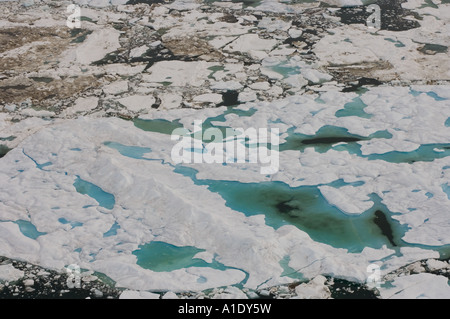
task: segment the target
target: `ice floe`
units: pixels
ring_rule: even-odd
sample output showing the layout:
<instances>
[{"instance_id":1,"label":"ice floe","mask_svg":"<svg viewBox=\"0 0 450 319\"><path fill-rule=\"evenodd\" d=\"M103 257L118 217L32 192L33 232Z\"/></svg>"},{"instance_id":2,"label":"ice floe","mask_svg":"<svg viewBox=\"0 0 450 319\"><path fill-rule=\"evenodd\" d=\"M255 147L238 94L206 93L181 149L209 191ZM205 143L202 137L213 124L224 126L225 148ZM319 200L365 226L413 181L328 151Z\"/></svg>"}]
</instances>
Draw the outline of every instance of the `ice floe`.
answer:
<instances>
[{"instance_id":1,"label":"ice floe","mask_svg":"<svg viewBox=\"0 0 450 319\"><path fill-rule=\"evenodd\" d=\"M3 67L0 73L1 102L0 125L1 152L0 185L0 255L31 262L56 270L72 264L105 274L126 290L121 298L156 298L155 291L164 293L163 298L178 298L175 292L228 288L216 291L216 298L246 298L256 289L270 296L270 287L302 279L313 279L294 288L297 297L330 298L326 276L365 284L370 264L379 266L383 274L423 259L434 258L413 267L414 274L389 280L380 289L382 298L415 298L448 296L448 279L439 274L421 273L423 268L436 273L448 264L435 258L448 258L449 194L450 175L449 138L450 99L448 81L448 4L439 4L438 9L418 1L403 2L403 8L416 11L425 27L369 32L364 24L341 24L335 14L341 9L320 7L318 2L297 5L268 0L249 4L216 2L207 5L187 0L148 6L140 3L141 12L123 0L82 0L83 30L64 31L65 17L36 1L27 1L13 14L2 13L0 25L12 28L25 39L13 43L5 32L1 33L7 44L0 54ZM192 131L197 120L203 120L206 128L278 128L280 144L278 167L275 174L262 174L258 165L248 162L200 163L176 163L170 153L176 142L170 135L176 127ZM162 261L147 252L156 243L164 243L155 251L175 252ZM358 6L368 1L324 1L332 6ZM0 274L13 279L19 276L10 266L1 265ZM187 148L188 156L209 149L205 141L196 139L201 148ZM247 149L252 141L224 135L227 143L241 141ZM317 22L314 28L305 27L312 21Z\"/></svg>"},{"instance_id":2,"label":"ice floe","mask_svg":"<svg viewBox=\"0 0 450 319\"><path fill-rule=\"evenodd\" d=\"M392 287L380 289L381 295L383 299L448 299L450 295L450 288L448 284L448 279L445 277L425 273L419 274L397 278L391 283ZM431 284L434 289L427 289Z\"/></svg>"}]
</instances>

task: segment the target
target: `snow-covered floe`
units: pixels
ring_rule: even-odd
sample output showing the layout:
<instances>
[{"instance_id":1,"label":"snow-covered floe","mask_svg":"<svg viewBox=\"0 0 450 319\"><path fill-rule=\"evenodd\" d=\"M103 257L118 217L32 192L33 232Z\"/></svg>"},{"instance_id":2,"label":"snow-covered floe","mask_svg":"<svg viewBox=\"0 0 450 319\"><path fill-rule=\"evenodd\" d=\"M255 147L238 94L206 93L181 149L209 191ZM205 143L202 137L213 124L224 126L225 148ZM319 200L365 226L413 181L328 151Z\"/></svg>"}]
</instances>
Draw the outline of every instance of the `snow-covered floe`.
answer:
<instances>
[{"instance_id":1,"label":"snow-covered floe","mask_svg":"<svg viewBox=\"0 0 450 319\"><path fill-rule=\"evenodd\" d=\"M441 276L424 273L422 274L417 274L409 276L398 277L391 283L389 288L384 288L380 289L382 299L446 299L450 298L450 287L448 283L448 278ZM429 289L429 287L433 287L433 289Z\"/></svg>"},{"instance_id":2,"label":"snow-covered floe","mask_svg":"<svg viewBox=\"0 0 450 319\"><path fill-rule=\"evenodd\" d=\"M7 265L1 265L0 268L0 281L15 281L23 277L25 272L18 270L11 265L9 264L5 264Z\"/></svg>"},{"instance_id":3,"label":"snow-covered floe","mask_svg":"<svg viewBox=\"0 0 450 319\"><path fill-rule=\"evenodd\" d=\"M414 258L437 258L439 252L423 248L449 244L446 232L450 202L440 186L450 180L442 167L450 165L448 156L430 162L400 163L369 159L343 151L330 149L320 153L310 147L302 151L284 151L280 153L280 172L270 177L259 174L258 168L247 164L185 164L198 170L196 179L177 172L170 156L171 149L174 144L169 135L140 129L129 122L118 119L92 119L82 118L52 125L28 137L2 159L2 179L6 185L0 193L2 227L12 235L3 238L0 254L31 260L48 267L59 268L72 263L107 274L125 288L141 290L200 290L213 287L238 284L251 288L287 282L279 261L289 255L289 267L310 278L322 273L363 282L367 277L367 265L378 260L389 271ZM234 206L195 180L217 179L244 182L281 181L291 186L318 185L328 202L347 214L361 214L375 204L370 198L371 193L377 194L389 211L397 213L391 217L408 227L402 239L405 243L419 244L423 247L396 251L395 247L366 248L360 252L352 252L313 240L307 233L292 225L273 228L267 224L263 214L247 215L229 208ZM396 89L396 102L389 102L391 88L369 90L366 95L377 94L378 100L362 97L368 104L366 111L373 115L370 122L363 118L338 118L331 116L355 95L347 93L327 92L321 95L322 101L333 93L333 101L341 103L316 113L311 111L324 108L312 98L297 97L271 104L261 104L253 115L242 117L230 113L220 125L235 127L253 125L278 126L270 120L278 119L283 133L290 127L313 135L315 131L309 123L315 123L316 130L326 125L340 126L364 137L382 128L391 131L390 146L403 152L404 132L408 134L408 140L413 141L417 130L416 145L446 141L448 127L433 120L448 117L448 100L436 101L424 93L414 97L409 91ZM205 267L190 267L164 272L157 272L140 267L134 254L140 246L156 240L180 247L192 246L205 251L210 256ZM114 197L114 205L107 206L87 192L77 192L75 185L78 178L90 183ZM181 119L188 127L196 117L210 117L215 113L207 109L194 113L173 110L173 119ZM34 239L25 236L14 222L20 219L31 222L42 235ZM401 113L409 117L407 126L400 121L388 116ZM336 187L324 185L340 179L347 183L364 182ZM140 156L132 155L126 146L146 149ZM424 98L428 104L428 112L422 115L419 106ZM214 259L225 267L219 269L210 262ZM122 148L112 147L107 142L118 143ZM104 236L114 225L113 235ZM165 111L161 111L158 117L165 118ZM431 124L434 134L423 134L430 131ZM409 108L401 108L402 103L408 104ZM61 223L61 218L72 223ZM224 111L218 109L215 116Z\"/></svg>"},{"instance_id":4,"label":"snow-covered floe","mask_svg":"<svg viewBox=\"0 0 450 319\"><path fill-rule=\"evenodd\" d=\"M136 13L126 0L77 0L83 8L83 30L79 38L69 35L24 43L0 53L2 61L31 58L27 78L13 74L5 89L79 78L87 83L51 111L31 108L29 101L5 104L0 115L1 144L8 149L0 169L0 254L58 270L73 263L84 269L103 273L128 290L122 298L155 298L153 291L196 291L232 285L216 297L245 297L240 289L261 289L302 279L314 279L294 289L299 297L328 298L325 276L365 283L374 264L385 274L410 263L429 258L448 257L449 250L450 172L449 144L450 92L448 85L421 85L448 80L448 6L440 3L439 9L411 0L402 5L422 15L424 27L398 32L383 30L368 33L365 25L341 25L332 15L336 8L321 9L321 32L312 31L308 38L293 17L309 7L319 7L319 1L297 4L268 0L251 4L212 2L217 11L203 8L201 2L185 0L143 8L144 14L130 20L128 14ZM266 128L279 130L280 148L277 173L265 175L256 163L188 164L177 165L170 154L176 142L169 136L174 128L194 129L197 120L202 120L207 128ZM448 296L448 281L438 274L416 274L393 279L379 289L383 298L415 298ZM21 1L21 8L36 8L36 12L10 18L4 13L0 26L23 28L38 34L44 29L65 27L65 19L49 13L49 6L33 7L41 1ZM380 86L345 92L338 73L344 70L357 78L363 75L380 80ZM34 53L54 48L55 61L31 59ZM0 276L18 279L22 274L2 264ZM370 1L323 1L332 6L356 6ZM225 106L225 93L235 96L232 108ZM168 254L166 260L154 258L154 251ZM439 269L439 261L429 261L428 269ZM176 298L174 292L167 292L163 298ZM281 20L278 13L288 13L290 18ZM191 148L186 156L203 150ZM130 122L114 117L137 118ZM427 291L431 282L436 289ZM240 14L226 15L234 10Z\"/></svg>"}]
</instances>

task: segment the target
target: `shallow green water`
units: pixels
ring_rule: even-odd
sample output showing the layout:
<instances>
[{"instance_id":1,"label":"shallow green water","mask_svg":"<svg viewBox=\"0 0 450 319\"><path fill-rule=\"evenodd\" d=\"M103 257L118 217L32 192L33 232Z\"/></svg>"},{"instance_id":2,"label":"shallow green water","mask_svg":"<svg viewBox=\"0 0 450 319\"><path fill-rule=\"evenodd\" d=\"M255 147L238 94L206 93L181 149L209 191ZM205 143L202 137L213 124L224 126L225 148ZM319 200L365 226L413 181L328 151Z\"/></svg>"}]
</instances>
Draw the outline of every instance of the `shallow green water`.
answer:
<instances>
[{"instance_id":1,"label":"shallow green water","mask_svg":"<svg viewBox=\"0 0 450 319\"><path fill-rule=\"evenodd\" d=\"M391 38L386 38L384 39L390 42L395 43L395 46L398 47L405 47L405 46L401 41L395 40Z\"/></svg>"},{"instance_id":2,"label":"shallow green water","mask_svg":"<svg viewBox=\"0 0 450 319\"><path fill-rule=\"evenodd\" d=\"M427 162L450 156L450 143L422 144L416 150L407 152L396 151L392 151L380 154L374 154L362 155L361 146L358 142L381 138L386 139L392 138L392 134L387 131L379 131L365 137L349 133L347 129L341 127L329 126L324 126L318 130L314 136L296 133L292 133L294 129L288 129L288 136L285 143L279 146L280 151L291 150L296 150L303 151L308 147L314 147L315 151L322 153L326 152L331 149L339 151L344 151L371 160L381 160L392 163L412 163L420 161Z\"/></svg>"},{"instance_id":3,"label":"shallow green water","mask_svg":"<svg viewBox=\"0 0 450 319\"><path fill-rule=\"evenodd\" d=\"M344 105L344 109L338 110L335 114L336 117L357 116L358 117L366 118L368 119L372 117L372 115L365 112L364 109L367 105L358 97L357 97L352 100L354 101L348 103Z\"/></svg>"},{"instance_id":4,"label":"shallow green water","mask_svg":"<svg viewBox=\"0 0 450 319\"><path fill-rule=\"evenodd\" d=\"M137 258L137 264L144 268L159 272L170 271L191 267L206 267L210 265L203 260L197 258L193 258L197 253L205 251L191 246L179 247L163 242L154 241L149 243L139 246L138 250L133 251L133 253Z\"/></svg>"},{"instance_id":5,"label":"shallow green water","mask_svg":"<svg viewBox=\"0 0 450 319\"><path fill-rule=\"evenodd\" d=\"M237 3L241 3L243 4L243 8L250 7L256 7L261 4L262 0L232 0L229 2ZM205 0L205 3L209 3L220 2L223 0Z\"/></svg>"},{"instance_id":6,"label":"shallow green water","mask_svg":"<svg viewBox=\"0 0 450 319\"><path fill-rule=\"evenodd\" d=\"M359 215L348 215L328 203L319 190L319 185L298 187L294 188L281 182L243 183L236 181L210 180L200 180L196 178L196 170L181 166L175 166L174 172L190 177L197 185L205 185L211 191L219 194L226 202L227 206L248 216L263 214L267 225L276 228L286 225L293 225L308 233L312 239L335 247L347 249L351 252L361 252L365 247L380 248L384 245L393 248L404 246L437 250L444 256L450 252L449 246L434 247L404 243L401 239L409 228L401 225L393 217L395 213L389 211L378 196L371 194L369 199L373 204L371 208ZM393 163L413 163L417 161L430 161L450 155L450 143L421 145L417 150L409 152L400 152L396 151L379 154L362 155L360 142L378 138L389 139L393 136L387 130L379 131L369 136L360 136L349 133L346 128L334 126L324 126L315 135L311 136L293 133L295 128L289 129L286 142L280 146L280 151L289 150L303 150L308 147L314 147L317 152L326 152L330 150L345 151L370 160L381 160ZM172 247L162 244L149 243L133 253L142 255L139 263L145 264L146 256L159 265L150 263L145 266L164 271L195 266L218 267L192 257L200 250L194 247ZM145 121L140 119L134 124L143 130L171 134L173 129L182 127L181 123L158 120ZM366 106L358 96L335 113L336 117L356 116L368 119L372 116L364 111ZM226 126L220 126L220 122L225 122L225 115L231 113L250 117L258 110L240 111L229 107L225 113L208 119L203 123L203 129L217 127L225 131ZM284 270L283 275L301 278L301 274L288 267L289 255L279 262ZM139 149L121 148L117 148L123 155L141 159L143 152ZM287 64L275 66L275 70L286 76L300 70L289 68ZM437 101L446 100L434 92L424 92L411 90L410 93L415 96L425 93ZM348 184L340 179L327 185L338 188ZM155 254L164 249L168 255L160 261ZM443 190L450 195L449 185L443 185ZM356 182L349 185L358 187L364 182ZM450 127L450 118L445 124ZM163 264L166 259L172 264ZM427 193L427 197L433 197L432 193ZM359 93L364 93L367 89Z\"/></svg>"},{"instance_id":7,"label":"shallow green water","mask_svg":"<svg viewBox=\"0 0 450 319\"><path fill-rule=\"evenodd\" d=\"M32 239L37 239L38 237L47 234L44 232L39 232L36 227L36 226L31 223L30 221L22 220L18 220L14 222L18 225L20 230L23 235Z\"/></svg>"},{"instance_id":8,"label":"shallow green water","mask_svg":"<svg viewBox=\"0 0 450 319\"><path fill-rule=\"evenodd\" d=\"M118 151L119 151L120 154L125 156L137 159L145 159L144 155L153 151L149 148L134 146L130 146L124 145L120 143L108 141L103 144Z\"/></svg>"},{"instance_id":9,"label":"shallow green water","mask_svg":"<svg viewBox=\"0 0 450 319\"><path fill-rule=\"evenodd\" d=\"M306 279L301 272L298 271L289 266L290 258L290 256L286 256L281 260L280 261L280 265L283 269L283 271L281 275L281 277L285 276L291 278L301 281Z\"/></svg>"},{"instance_id":10,"label":"shallow green water","mask_svg":"<svg viewBox=\"0 0 450 319\"><path fill-rule=\"evenodd\" d=\"M190 246L176 246L165 242L157 241L153 241L139 246L138 249L132 252L137 258L137 266L157 272L168 272L180 269L194 267L208 267L219 270L235 269L242 271L245 275L244 279L240 282L234 285L242 288L249 276L247 272L241 269L227 266L221 263L214 257L210 263L200 258L195 258L195 255L205 250ZM203 283L207 282L207 277L200 276L197 280L198 283Z\"/></svg>"},{"instance_id":11,"label":"shallow green water","mask_svg":"<svg viewBox=\"0 0 450 319\"><path fill-rule=\"evenodd\" d=\"M447 98L444 98L438 95L436 92L432 91L419 91L412 89L410 89L410 94L412 94L414 96L418 96L421 94L426 94L430 97L437 101L441 101L448 100Z\"/></svg>"},{"instance_id":12,"label":"shallow green water","mask_svg":"<svg viewBox=\"0 0 450 319\"><path fill-rule=\"evenodd\" d=\"M227 206L234 210L241 212L248 216L264 214L266 224L276 229L284 225L293 225L308 233L313 240L329 244L335 247L344 248L356 253L367 247L380 248L384 245L392 246L388 238L382 234L381 228L374 223L375 211L380 210L384 212L393 229L393 235L398 244L405 230L394 220L390 219L391 214L376 196L372 195L371 201L374 203L372 208L360 215L348 215L328 203L319 190L318 186L304 186L294 188L281 182L245 183L234 181L208 180L197 180L196 171L190 168L177 166L175 172L188 176L198 185L207 185L209 190L220 194L225 200Z\"/></svg>"},{"instance_id":13,"label":"shallow green water","mask_svg":"<svg viewBox=\"0 0 450 319\"><path fill-rule=\"evenodd\" d=\"M443 191L447 194L448 199L450 200L450 186L448 182L447 184L443 184L442 187Z\"/></svg>"},{"instance_id":14,"label":"shallow green water","mask_svg":"<svg viewBox=\"0 0 450 319\"><path fill-rule=\"evenodd\" d=\"M103 234L103 237L108 237L117 235L117 230L120 229L120 225L116 222L115 222L108 231Z\"/></svg>"},{"instance_id":15,"label":"shallow green water","mask_svg":"<svg viewBox=\"0 0 450 319\"><path fill-rule=\"evenodd\" d=\"M77 192L87 195L91 197L97 201L99 205L107 209L113 209L115 203L115 199L114 195L106 192L102 189L96 185L91 183L84 180L79 177L77 177L73 185L75 186Z\"/></svg>"},{"instance_id":16,"label":"shallow green water","mask_svg":"<svg viewBox=\"0 0 450 319\"><path fill-rule=\"evenodd\" d=\"M271 70L280 74L285 78L289 77L290 76L301 74L301 68L298 66L294 66L290 65L289 61L284 61L279 64L275 65L269 67Z\"/></svg>"},{"instance_id":17,"label":"shallow green water","mask_svg":"<svg viewBox=\"0 0 450 319\"><path fill-rule=\"evenodd\" d=\"M139 119L135 119L133 122L136 127L145 131L155 132L169 135L172 134L173 130L174 130L178 128L183 128L183 125L177 121L170 121L159 119L149 120Z\"/></svg>"},{"instance_id":18,"label":"shallow green water","mask_svg":"<svg viewBox=\"0 0 450 319\"><path fill-rule=\"evenodd\" d=\"M58 221L63 224L69 224L72 228L79 227L83 225L83 223L75 221L70 221L65 218L59 218Z\"/></svg>"},{"instance_id":19,"label":"shallow green water","mask_svg":"<svg viewBox=\"0 0 450 319\"><path fill-rule=\"evenodd\" d=\"M227 135L227 129L231 128L225 125L220 125L220 122L225 122L226 120L226 116L230 114L235 114L241 117L249 117L255 114L257 110L251 107L249 110L242 110L232 106L226 108L226 110L222 114L205 119L201 124L202 132L201 136L203 136L204 131L210 128L215 128L219 129L224 137L228 136ZM172 135L173 131L177 129L181 129L185 127L178 120L170 121L159 119L146 120L144 119L134 119L134 125L140 129L147 131L160 133L170 135ZM198 137L193 132L189 132L186 130L188 135L190 135L194 138ZM113 147L118 145L110 144L113 142L107 142L109 146ZM213 122L219 122L218 124L213 124ZM205 142L209 142L206 139ZM127 154L129 154L127 149Z\"/></svg>"}]
</instances>

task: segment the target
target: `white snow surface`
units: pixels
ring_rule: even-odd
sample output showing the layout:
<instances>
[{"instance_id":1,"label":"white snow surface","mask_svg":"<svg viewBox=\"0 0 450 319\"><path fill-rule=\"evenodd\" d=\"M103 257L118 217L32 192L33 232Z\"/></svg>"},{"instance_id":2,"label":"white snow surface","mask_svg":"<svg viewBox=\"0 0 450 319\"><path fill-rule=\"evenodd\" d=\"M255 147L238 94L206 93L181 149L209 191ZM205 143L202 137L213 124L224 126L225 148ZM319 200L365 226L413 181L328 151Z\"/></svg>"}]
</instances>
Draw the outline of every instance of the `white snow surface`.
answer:
<instances>
[{"instance_id":1,"label":"white snow surface","mask_svg":"<svg viewBox=\"0 0 450 319\"><path fill-rule=\"evenodd\" d=\"M6 264L4 265L0 265L0 282L4 282L6 281L13 282L17 280L18 280L24 276L24 272L15 268L10 264Z\"/></svg>"},{"instance_id":2,"label":"white snow surface","mask_svg":"<svg viewBox=\"0 0 450 319\"><path fill-rule=\"evenodd\" d=\"M360 253L350 253L346 250L313 241L306 233L293 226L284 226L276 230L266 225L262 215L248 217L227 207L224 198L202 186L195 185L190 178L174 172L170 152L174 144L169 135L142 131L129 122L114 118L94 118L81 117L73 120L56 121L24 139L2 159L0 197L0 226L2 230L0 255L25 259L47 267L60 269L69 264L77 264L84 268L105 273L123 287L134 290L165 289L174 291L203 289L240 283L248 276L244 286L253 288L289 282L289 278L281 276L283 269L279 262L286 256L290 256L289 268L298 269L309 279L322 273L363 282L367 279L367 266L375 261L382 261L385 272L421 258L438 258L437 251L418 248L402 248L399 257L386 247L379 249L366 248ZM282 181L292 186L325 184L340 179L347 182L364 181L362 186L347 186L332 190L322 186L321 191L330 202L350 214L362 213L368 206L368 194L377 193L389 209L400 214L393 217L410 227L403 239L407 242L428 245L442 245L450 243L447 233L450 202L440 186L449 180L449 173L442 174L442 168L450 163L448 158L410 164L397 164L379 160L373 161L341 151L330 150L321 154L310 148L303 152L285 151L280 153L280 172L269 177L259 174L259 168L253 164L232 164L228 165L192 164L199 172L196 178L204 178L253 182L272 180ZM375 116L369 121L349 117L337 118L332 115L354 96L332 91L323 93L321 98L330 102L326 109L312 97L295 97L269 104L261 104L249 123L247 117L227 116L225 124L233 127L262 126L279 126L282 136L295 121L300 132L311 134L324 125L339 125L364 136L386 128L394 135L386 149L403 150L404 132L415 144L444 142L448 135L443 119L448 117L448 101L436 101L424 93L414 98L405 88L377 88L365 94L377 94L382 101L369 103L368 111ZM156 272L140 267L133 253L139 246L154 240L163 241L176 246L192 246L201 249L228 268L222 270L206 267L194 267L165 272ZM92 183L115 196L115 206L111 210L101 207L93 198L76 192L73 184L77 176ZM221 114L223 108L200 110L194 113L183 110L169 110L151 114L155 118L179 118L189 128L195 119ZM152 148L144 157L151 160L129 158L104 145L109 140L125 145ZM13 221L20 220L31 221L42 235L35 239L24 236ZM78 228L57 221L60 217L83 224ZM116 223L120 226L115 236L102 236ZM427 112L420 112L421 101L428 102ZM405 124L395 114L411 116ZM40 169L35 164L52 163ZM435 194L431 199L425 196L426 191ZM431 126L434 134L424 134ZM253 106L250 102L241 109ZM269 120L281 119L277 124ZM312 115L312 110L322 110Z\"/></svg>"},{"instance_id":3,"label":"white snow surface","mask_svg":"<svg viewBox=\"0 0 450 319\"><path fill-rule=\"evenodd\" d=\"M407 276L397 277L392 283L392 287L386 288L384 287L380 288L381 297L384 299L450 299L450 288L447 277L425 273Z\"/></svg>"},{"instance_id":4,"label":"white snow surface","mask_svg":"<svg viewBox=\"0 0 450 319\"><path fill-rule=\"evenodd\" d=\"M382 272L388 272L418 259L439 257L438 253L425 247L450 244L448 233L450 201L441 185L450 184L450 158L446 157L427 162L393 163L381 160L369 160L363 156L392 152L412 152L424 144L449 143L450 129L444 125L450 115L450 86L415 85L410 87L376 87L358 97L368 106L363 110L371 115L370 119L355 116L335 117L336 112L357 97L356 93L341 93L339 88L331 86L318 94L295 96L272 102L251 102L238 106L240 110L258 109L250 118L229 113L222 125L233 127L258 127L279 128L282 143L287 137L289 128L295 127L294 133L313 135L325 125L346 128L349 133L366 137L378 131L387 131L393 138L360 140L362 156L332 149L322 154L309 147L303 151L285 151L280 153L280 170L271 176L260 175L259 166L248 164L213 165L209 164L186 165L198 170L197 178L247 182L280 181L292 186L317 185L327 201L349 215L361 214L372 206L369 194L377 194L400 223L409 227L402 240L422 247L406 247L398 250L365 248L361 253L350 253L346 250L313 241L307 233L293 226L284 226L276 230L266 224L263 215L248 217L229 208L221 196L195 184L190 178L174 172L170 152L174 143L168 135L140 130L131 123L115 118L89 118L82 115L96 109L98 98L79 98L68 112L81 116L72 120L30 118L14 124L8 114L0 114L0 131L2 137L17 136L8 146L14 148L0 161L0 255L24 260L57 270L69 264L78 264L81 268L102 272L117 282L117 286L131 289L121 297L153 298L152 294L135 291L156 290L185 291L232 285L245 281L245 288L258 288L290 282L290 278L282 276L281 260L289 255L289 267L300 271L307 278L329 275L364 282L368 276L367 266L375 262L383 265ZM420 43L448 44L448 5L440 11L429 7L421 8L428 30L414 29L401 33L386 31L368 35L360 26L335 28L315 45L315 52L320 62L312 68L298 61L290 61L290 67L300 67L302 77L287 78L269 68L287 60L282 52L267 52L277 43L246 32L247 28L218 21L217 17L194 11L185 14L185 22L179 23L165 13L147 24L157 30L171 26L164 40L208 30L212 46L247 53L262 60L262 74L299 88L308 81L319 84L332 78L316 69L333 64L367 64L382 60L390 63L390 69L380 71L388 79L397 73L405 80L425 80L432 77L448 78L449 54L419 55ZM194 267L165 272L157 272L140 267L133 252L143 245L156 240L179 246L192 246L204 250L199 256L209 263L214 258L227 267L224 271L208 267ZM194 120L223 114L224 108L197 110L176 109L181 103L177 95L169 93L163 97L160 111L150 110L155 98L136 95L121 98L117 101L130 111L149 110L143 118L177 120L191 130ZM70 74L75 64L87 66L119 48L119 31L87 24L93 31L75 51L71 46L62 55L60 66ZM142 77L149 83L171 82L173 86L202 87L216 63L202 62L163 61L155 63ZM448 298L450 294L448 280L443 276L420 274L396 278L391 287L380 289L384 298ZM74 185L77 176L100 187L115 196L115 204L112 210L101 207L93 198L76 192ZM104 145L107 141L152 149L143 159L129 158ZM241 89L242 83L220 79L219 70L211 87L216 90ZM126 4L127 0L75 0L77 4L98 7ZM41 234L35 239L25 236L15 222L19 220L31 222ZM183 11L201 5L194 1L178 0L160 10L174 9ZM294 10L277 1L264 0L259 7L276 11ZM127 82L107 86L105 93L111 95L127 91ZM1 265L0 277L21 278L7 265ZM272 24L265 20L259 27L287 31L287 23ZM328 4L340 6L361 4L359 0L327 0ZM324 185L340 179L347 183L364 182L359 186L348 185L338 188ZM137 71L112 65L107 67L118 74ZM219 95L204 95L196 98L202 101L218 101ZM417 8L422 2L411 0L402 5L406 8ZM120 226L115 236L102 236L116 224ZM2 53L6 57L21 53L25 48ZM61 218L82 224L76 227L60 222ZM253 94L241 95L243 101L254 101ZM426 92L433 92L446 100L436 100ZM38 116L33 110L24 110L23 115ZM323 294L323 281L319 286L313 293ZM396 40L405 46L394 49ZM423 92L414 97L410 89ZM89 9L83 7L84 15L89 16ZM89 66L89 72L96 72L95 67ZM119 14L108 18L120 20ZM435 262L429 266L443 266ZM40 169L36 164L47 164Z\"/></svg>"}]
</instances>

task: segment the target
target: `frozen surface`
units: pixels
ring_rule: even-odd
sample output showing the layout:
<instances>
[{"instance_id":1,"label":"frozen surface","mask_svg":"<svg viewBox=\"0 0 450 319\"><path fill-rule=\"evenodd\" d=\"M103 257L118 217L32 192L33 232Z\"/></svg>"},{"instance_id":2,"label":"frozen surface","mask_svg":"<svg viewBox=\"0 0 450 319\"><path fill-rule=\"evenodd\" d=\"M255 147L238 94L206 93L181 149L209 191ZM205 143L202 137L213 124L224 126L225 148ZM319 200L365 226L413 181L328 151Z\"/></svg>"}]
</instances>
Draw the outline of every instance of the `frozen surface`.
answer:
<instances>
[{"instance_id":1,"label":"frozen surface","mask_svg":"<svg viewBox=\"0 0 450 319\"><path fill-rule=\"evenodd\" d=\"M34 8L27 15L2 13L1 27L13 27L33 39L23 43L1 42L12 46L0 53L1 62L17 72L1 71L2 92L17 90L38 100L46 89L51 105L31 108L31 98L2 104L0 116L1 161L0 170L0 254L58 270L70 264L105 274L127 289L121 298L156 298L150 291L169 291L164 298L177 297L173 292L230 286L216 297L245 297L241 288L260 289L304 279L314 280L295 289L298 297L329 298L324 275L364 283L369 275L367 266L376 263L384 274L421 259L449 257L450 167L450 89L448 83L449 5L442 2L437 8L428 2L411 0L401 5L420 15L422 27L398 32L383 30L368 33L366 26L337 24L336 8L321 8L316 0L294 3L266 0L251 3L212 2L210 11L203 10L200 2L186 0L143 7L141 14L123 0L82 0L83 30L64 33L65 18L38 1L21 1L21 8ZM260 165L248 162L177 164L170 155L176 143L169 134L182 127L192 132L200 119L207 128L259 128L278 129L280 141L276 174L261 174ZM383 298L431 298L448 296L448 279L435 274L417 274L397 278L380 289ZM319 23L320 28L307 31L291 18L308 8L316 8L319 16L302 15ZM194 136L196 147L185 147L185 157L205 152L212 145ZM376 86L354 88L361 75L380 81ZM323 1L332 6L353 6L372 1ZM228 144L238 141L249 151L252 140L224 136ZM17 278L21 275L2 264L0 277ZM429 261L428 268L438 271L443 262ZM339 72L354 78L343 82ZM289 14L282 19L273 12Z\"/></svg>"},{"instance_id":2,"label":"frozen surface","mask_svg":"<svg viewBox=\"0 0 450 319\"><path fill-rule=\"evenodd\" d=\"M360 215L376 204L370 194L377 194L394 219L405 227L397 226L404 246L409 243L420 244L422 248L409 248L386 264L386 271L399 266L411 257L436 257L438 253L423 248L449 244L446 232L450 202L440 185L448 182L448 175L441 174L443 167L450 164L448 157L413 163L397 163L386 160L372 160L341 150L316 151L313 146L300 151L292 150L280 152L280 172L272 176L261 175L255 164L187 164L198 171L196 178L176 171L169 153L174 143L167 132L163 134L151 129L147 131L121 119L90 119L82 117L43 129L26 139L2 159L2 177L9 187L1 189L2 220L31 220L40 235L34 239L23 235L16 224L4 221L0 225L12 235L3 239L1 254L31 259L49 267L59 267L72 263L107 274L121 285L131 289L188 289L199 290L222 285L240 284L252 288L265 284L278 284L286 281L280 261L290 255L289 267L310 278L320 274L327 274L359 281L365 281L367 264L375 260L388 260L396 253L397 247L378 246L355 252L333 247L333 242L318 243L294 224L274 227L263 213L246 215L247 208L202 185L202 181L219 179L244 182L282 181L291 187L320 185L320 191L327 201L342 211L334 214ZM448 128L433 119L442 119L441 113L448 117L448 100L436 101L424 93L415 97L407 90L391 104L385 102L384 108L375 108L368 97L374 93L389 102L391 88L371 90L361 97L368 103L366 109L373 117L362 126L354 125L367 119L323 116L325 111L333 114L355 95L327 91L320 96L326 100L332 93L336 106L311 116L310 110L323 109L321 104L297 97L267 105L272 112L265 111L264 104L250 116L256 124L280 127L281 134L287 133L294 120L298 123L307 119L318 128L328 125L343 126L364 137L382 129L389 129L393 137L373 139L389 143L389 150L405 151L402 132L408 132L408 140L417 144L445 142ZM140 246L156 240L180 247L190 246L210 254L202 267L180 266L165 272L142 268L133 252ZM400 121L393 121L389 114L411 114L411 108L422 99L426 100L437 109L422 116L410 116L407 127ZM229 114L218 124L245 128L248 117ZM95 185L94 192L76 190L77 178ZM313 126L296 124L301 133L314 134ZM425 131L432 122L434 130L432 135L414 133ZM110 193L116 201L101 203ZM183 121L190 128L190 117L182 116ZM21 191L22 198L8 195ZM400 108L402 99L410 108ZM299 113L298 104L305 105ZM286 207L296 207L294 201ZM158 116L164 118L164 110ZM277 117L278 123L270 122Z\"/></svg>"},{"instance_id":3,"label":"frozen surface","mask_svg":"<svg viewBox=\"0 0 450 319\"><path fill-rule=\"evenodd\" d=\"M0 282L11 281L15 281L23 277L24 276L24 272L19 270L15 268L10 264L5 264L7 265L1 265L0 268Z\"/></svg>"},{"instance_id":4,"label":"frozen surface","mask_svg":"<svg viewBox=\"0 0 450 319\"><path fill-rule=\"evenodd\" d=\"M448 283L448 278L441 276L423 273L415 275L400 277L396 278L391 284L392 286L388 288L384 288L380 289L381 295L383 299L446 299L450 298L450 287ZM433 287L433 289L429 289L429 287Z\"/></svg>"}]
</instances>

